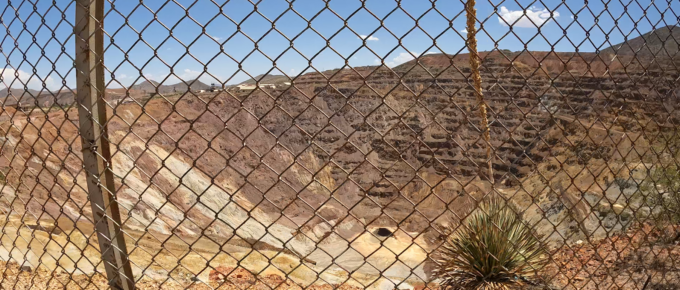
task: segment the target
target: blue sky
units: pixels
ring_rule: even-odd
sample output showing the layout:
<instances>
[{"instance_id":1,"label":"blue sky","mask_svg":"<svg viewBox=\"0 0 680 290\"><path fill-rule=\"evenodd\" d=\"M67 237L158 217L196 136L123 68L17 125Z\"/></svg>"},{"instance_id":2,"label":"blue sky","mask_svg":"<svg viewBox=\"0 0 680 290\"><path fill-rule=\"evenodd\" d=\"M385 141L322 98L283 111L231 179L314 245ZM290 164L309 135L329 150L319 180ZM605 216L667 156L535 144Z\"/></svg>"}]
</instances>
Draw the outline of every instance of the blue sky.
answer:
<instances>
[{"instance_id":1,"label":"blue sky","mask_svg":"<svg viewBox=\"0 0 680 290\"><path fill-rule=\"evenodd\" d=\"M351 66L383 64L394 66L426 53L449 53L468 52L464 48L465 14L460 0L401 0L401 10L395 0L263 0L258 2L254 0L205 0L145 1L143 6L132 0L107 0L105 27L107 33L105 62L110 87L128 86L144 81L143 76L167 84L198 77L205 82L234 84L248 79L246 72L253 76L270 71L276 61L276 68L270 73L294 76L300 73L313 71L310 64L319 71L345 66L345 57ZM556 51L594 51L622 41L627 36L633 38L656 27L678 24L680 1L612 1L605 6L602 1L546 1L477 1L478 17L483 28L478 37L480 50L490 50L496 47L515 51L525 49L547 51L553 46ZM76 86L72 59L74 55L72 29L75 8L71 1L61 0L54 7L51 0L11 0L0 4L2 23L0 27L0 66L3 78L2 86L40 88L44 85L52 89L59 89L64 81L69 88ZM515 23L511 32L506 22ZM272 30L272 21L277 30Z\"/></svg>"}]
</instances>

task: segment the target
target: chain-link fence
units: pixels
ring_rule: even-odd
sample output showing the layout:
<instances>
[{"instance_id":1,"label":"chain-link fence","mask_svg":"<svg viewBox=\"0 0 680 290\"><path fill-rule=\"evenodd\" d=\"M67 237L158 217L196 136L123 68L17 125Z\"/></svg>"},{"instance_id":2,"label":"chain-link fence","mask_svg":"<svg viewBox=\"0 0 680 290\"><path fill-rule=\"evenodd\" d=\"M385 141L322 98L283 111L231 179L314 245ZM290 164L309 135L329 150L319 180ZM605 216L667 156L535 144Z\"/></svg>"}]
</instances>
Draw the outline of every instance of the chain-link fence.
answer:
<instances>
[{"instance_id":1,"label":"chain-link fence","mask_svg":"<svg viewBox=\"0 0 680 290\"><path fill-rule=\"evenodd\" d=\"M529 1L235 0L155 1L77 0L73 1L9 0L0 4L0 90L0 218L0 289L48 288L91 289L215 289L444 289L677 289L680 285L680 233L679 104L679 1Z\"/></svg>"}]
</instances>

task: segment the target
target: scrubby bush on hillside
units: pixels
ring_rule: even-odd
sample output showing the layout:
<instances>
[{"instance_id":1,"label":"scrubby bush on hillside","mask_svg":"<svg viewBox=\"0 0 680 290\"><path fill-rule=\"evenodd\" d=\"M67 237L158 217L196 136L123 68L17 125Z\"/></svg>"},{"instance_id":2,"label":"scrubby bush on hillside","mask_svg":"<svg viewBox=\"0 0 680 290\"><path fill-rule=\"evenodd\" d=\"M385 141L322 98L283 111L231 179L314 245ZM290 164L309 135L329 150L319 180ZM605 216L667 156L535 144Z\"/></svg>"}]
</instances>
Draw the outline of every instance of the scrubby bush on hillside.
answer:
<instances>
[{"instance_id":1,"label":"scrubby bush on hillside","mask_svg":"<svg viewBox=\"0 0 680 290\"><path fill-rule=\"evenodd\" d=\"M478 209L456 230L451 233L440 249L437 258L438 266L434 273L441 279L441 286L456 289L518 289L534 282L537 275L547 262L547 252L531 228L525 224L521 216L508 204L500 198L493 198L480 204Z\"/></svg>"},{"instance_id":2,"label":"scrubby bush on hillside","mask_svg":"<svg viewBox=\"0 0 680 290\"><path fill-rule=\"evenodd\" d=\"M658 225L670 224L676 224L680 223L680 136L672 135L661 135L657 139L656 145L652 146L652 152L654 152L655 158L653 165L648 171L647 177L641 182L639 190L634 196L634 198L640 200L643 206L646 206L648 210L637 214L642 218L649 218Z\"/></svg>"}]
</instances>

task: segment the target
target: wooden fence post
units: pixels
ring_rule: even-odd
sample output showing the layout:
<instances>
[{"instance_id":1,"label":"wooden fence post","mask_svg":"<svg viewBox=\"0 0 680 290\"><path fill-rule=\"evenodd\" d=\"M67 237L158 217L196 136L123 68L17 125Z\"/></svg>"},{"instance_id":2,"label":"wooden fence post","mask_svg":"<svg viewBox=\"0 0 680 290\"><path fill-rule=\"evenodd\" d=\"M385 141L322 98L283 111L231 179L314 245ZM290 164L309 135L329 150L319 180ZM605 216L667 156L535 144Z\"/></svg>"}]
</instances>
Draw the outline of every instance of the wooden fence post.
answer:
<instances>
[{"instance_id":1,"label":"wooden fence post","mask_svg":"<svg viewBox=\"0 0 680 290\"><path fill-rule=\"evenodd\" d=\"M87 179L87 189L92 209L94 226L96 231L102 260L105 266L107 278L112 289L133 290L135 284L128 258L128 254L123 233L120 229L121 223L118 205L114 195L115 191L110 152L106 127L107 120L105 100L104 59L104 36L103 29L104 7L105 0L76 0L75 38L76 52L75 64L77 83L77 94L76 98L79 114L79 129L81 137L83 161Z\"/></svg>"}]
</instances>

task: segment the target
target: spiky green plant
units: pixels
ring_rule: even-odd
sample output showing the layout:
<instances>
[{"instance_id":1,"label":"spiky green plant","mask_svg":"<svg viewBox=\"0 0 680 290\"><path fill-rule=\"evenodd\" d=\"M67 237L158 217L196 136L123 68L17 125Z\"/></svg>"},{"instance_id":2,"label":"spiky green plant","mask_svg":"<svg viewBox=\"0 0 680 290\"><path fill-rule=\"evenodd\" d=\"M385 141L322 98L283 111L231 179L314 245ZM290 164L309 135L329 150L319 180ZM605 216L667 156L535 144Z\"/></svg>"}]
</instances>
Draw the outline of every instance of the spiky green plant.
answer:
<instances>
[{"instance_id":1,"label":"spiky green plant","mask_svg":"<svg viewBox=\"0 0 680 290\"><path fill-rule=\"evenodd\" d=\"M481 203L479 208L454 232L450 234L440 249L437 258L438 266L434 274L441 279L441 285L455 289L476 289L480 290L513 289L520 288L533 281L536 275L547 263L547 252L543 246L530 228L524 224L520 215L516 214L511 206L499 198L493 198Z\"/></svg>"}]
</instances>

